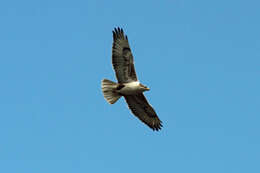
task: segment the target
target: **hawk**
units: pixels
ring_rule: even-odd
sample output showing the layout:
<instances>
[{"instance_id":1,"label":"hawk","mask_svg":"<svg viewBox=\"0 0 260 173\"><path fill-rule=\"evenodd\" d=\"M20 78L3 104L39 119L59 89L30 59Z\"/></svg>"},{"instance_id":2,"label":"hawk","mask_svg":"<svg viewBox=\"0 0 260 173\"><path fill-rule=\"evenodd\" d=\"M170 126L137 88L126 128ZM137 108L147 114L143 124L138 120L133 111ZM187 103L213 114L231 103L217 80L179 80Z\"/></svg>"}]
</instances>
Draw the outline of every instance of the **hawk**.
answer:
<instances>
[{"instance_id":1,"label":"hawk","mask_svg":"<svg viewBox=\"0 0 260 173\"><path fill-rule=\"evenodd\" d=\"M127 102L128 106L132 113L153 130L157 131L161 129L162 123L155 111L152 107L148 102L143 94L143 92L151 90L149 88L142 84L138 81L134 66L133 56L131 52L130 46L128 42L128 37L124 33L123 29L118 27L113 30L113 35L112 58L112 62L115 72L118 83L116 83L107 79L103 79L101 84L102 86L102 90L104 97L108 103L113 104L121 97L123 96Z\"/></svg>"}]
</instances>

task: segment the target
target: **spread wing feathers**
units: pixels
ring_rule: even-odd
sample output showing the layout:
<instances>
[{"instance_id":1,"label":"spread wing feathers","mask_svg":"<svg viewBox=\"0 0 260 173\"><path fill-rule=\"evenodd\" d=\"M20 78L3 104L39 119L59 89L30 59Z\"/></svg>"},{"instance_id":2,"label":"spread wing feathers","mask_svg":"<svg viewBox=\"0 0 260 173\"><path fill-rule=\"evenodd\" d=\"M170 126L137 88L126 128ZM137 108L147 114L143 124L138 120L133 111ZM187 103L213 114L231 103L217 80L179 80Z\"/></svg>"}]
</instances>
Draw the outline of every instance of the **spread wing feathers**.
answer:
<instances>
[{"instance_id":1,"label":"spread wing feathers","mask_svg":"<svg viewBox=\"0 0 260 173\"><path fill-rule=\"evenodd\" d=\"M130 47L129 45L127 36L126 36L121 28L115 28L113 32L113 38L112 57L112 61L113 67L115 71L117 79L119 83L124 83L133 81L137 81L136 72L135 73L133 58Z\"/></svg>"},{"instance_id":2,"label":"spread wing feathers","mask_svg":"<svg viewBox=\"0 0 260 173\"><path fill-rule=\"evenodd\" d=\"M162 125L162 123L156 114L156 113L149 103L147 101L144 95L141 93L142 94L134 95L126 95L124 96L129 108L135 116L136 116L143 122L151 128L157 131L161 129Z\"/></svg>"}]
</instances>

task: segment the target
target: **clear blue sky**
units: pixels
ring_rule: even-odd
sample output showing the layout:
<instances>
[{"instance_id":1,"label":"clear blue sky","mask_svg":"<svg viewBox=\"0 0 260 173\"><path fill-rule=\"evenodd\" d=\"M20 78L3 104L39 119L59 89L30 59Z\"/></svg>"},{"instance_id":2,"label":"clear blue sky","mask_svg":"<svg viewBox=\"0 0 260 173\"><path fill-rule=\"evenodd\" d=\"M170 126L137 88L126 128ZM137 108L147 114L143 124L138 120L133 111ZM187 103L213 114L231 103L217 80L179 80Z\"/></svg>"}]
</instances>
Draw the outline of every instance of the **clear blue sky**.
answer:
<instances>
[{"instance_id":1,"label":"clear blue sky","mask_svg":"<svg viewBox=\"0 0 260 173\"><path fill-rule=\"evenodd\" d=\"M260 21L260 0L223 0L213 1L201 0L133 1L43 0L10 0L0 2L0 172L5 173L105 173L161 172L188 173L260 173L260 168ZM117 26L122 27L128 36L135 60L135 66L140 81L152 89L145 94L165 125L161 132L153 132L130 113L123 98L114 105L110 105L104 100L99 84L104 77L116 81L111 63L112 29Z\"/></svg>"}]
</instances>

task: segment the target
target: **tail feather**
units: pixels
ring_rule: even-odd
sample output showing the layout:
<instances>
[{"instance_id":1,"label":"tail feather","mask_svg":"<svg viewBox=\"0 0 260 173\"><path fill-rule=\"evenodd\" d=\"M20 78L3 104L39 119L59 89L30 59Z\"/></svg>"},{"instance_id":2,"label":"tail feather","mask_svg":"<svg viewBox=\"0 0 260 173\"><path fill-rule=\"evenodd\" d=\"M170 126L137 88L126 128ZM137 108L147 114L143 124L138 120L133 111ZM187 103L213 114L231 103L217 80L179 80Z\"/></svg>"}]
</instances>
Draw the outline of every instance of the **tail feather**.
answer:
<instances>
[{"instance_id":1,"label":"tail feather","mask_svg":"<svg viewBox=\"0 0 260 173\"><path fill-rule=\"evenodd\" d=\"M102 90L104 97L108 103L113 104L121 97L121 95L115 92L117 85L118 84L107 79L103 79L102 82Z\"/></svg>"}]
</instances>

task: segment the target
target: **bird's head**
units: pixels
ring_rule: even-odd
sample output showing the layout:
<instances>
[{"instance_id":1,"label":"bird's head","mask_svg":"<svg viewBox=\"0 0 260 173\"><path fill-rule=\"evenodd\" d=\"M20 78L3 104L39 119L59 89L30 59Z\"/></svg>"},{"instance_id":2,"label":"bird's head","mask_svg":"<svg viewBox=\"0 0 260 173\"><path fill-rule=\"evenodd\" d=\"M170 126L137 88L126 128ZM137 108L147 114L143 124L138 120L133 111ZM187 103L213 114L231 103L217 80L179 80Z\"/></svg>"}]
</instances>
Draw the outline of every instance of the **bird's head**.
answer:
<instances>
[{"instance_id":1,"label":"bird's head","mask_svg":"<svg viewBox=\"0 0 260 173\"><path fill-rule=\"evenodd\" d=\"M146 86L145 86L140 83L141 84L139 84L142 90L145 91L149 91L150 89Z\"/></svg>"}]
</instances>

